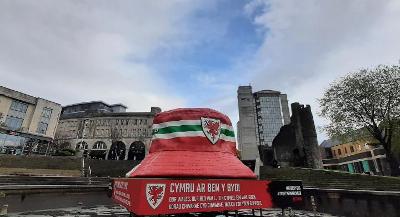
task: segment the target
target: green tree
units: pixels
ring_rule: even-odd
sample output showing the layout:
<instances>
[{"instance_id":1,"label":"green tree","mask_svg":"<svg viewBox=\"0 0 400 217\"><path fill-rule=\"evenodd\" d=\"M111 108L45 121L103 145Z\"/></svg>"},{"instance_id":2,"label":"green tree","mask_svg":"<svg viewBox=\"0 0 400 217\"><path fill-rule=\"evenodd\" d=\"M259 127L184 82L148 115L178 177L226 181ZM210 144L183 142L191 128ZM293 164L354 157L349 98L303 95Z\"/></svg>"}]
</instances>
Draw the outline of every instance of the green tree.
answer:
<instances>
[{"instance_id":1,"label":"green tree","mask_svg":"<svg viewBox=\"0 0 400 217\"><path fill-rule=\"evenodd\" d=\"M392 148L394 156L396 157L399 162L400 160L400 120L397 120L397 123L396 121L393 134L392 143Z\"/></svg>"},{"instance_id":2,"label":"green tree","mask_svg":"<svg viewBox=\"0 0 400 217\"><path fill-rule=\"evenodd\" d=\"M400 115L400 66L389 66L381 65L372 69L363 69L355 73L351 73L332 83L329 88L325 91L323 98L319 100L321 108L321 115L329 120L330 124L325 128L329 136L337 138L344 135L351 135L361 137L370 136L379 142L385 148L387 159L389 163L392 175L400 175L399 164L393 153L393 138L397 138L393 134L400 131L395 127L399 127L398 122Z\"/></svg>"}]
</instances>

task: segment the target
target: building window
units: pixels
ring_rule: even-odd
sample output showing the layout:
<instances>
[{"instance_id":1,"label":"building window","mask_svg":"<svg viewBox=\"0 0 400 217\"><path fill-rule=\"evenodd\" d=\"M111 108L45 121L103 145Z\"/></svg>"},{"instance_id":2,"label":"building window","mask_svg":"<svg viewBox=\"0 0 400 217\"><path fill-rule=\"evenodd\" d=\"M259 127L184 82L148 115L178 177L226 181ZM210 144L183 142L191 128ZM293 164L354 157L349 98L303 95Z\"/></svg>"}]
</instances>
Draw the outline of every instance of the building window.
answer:
<instances>
[{"instance_id":1,"label":"building window","mask_svg":"<svg viewBox=\"0 0 400 217\"><path fill-rule=\"evenodd\" d=\"M354 147L352 146L350 146L350 151L353 152L354 152Z\"/></svg>"},{"instance_id":2,"label":"building window","mask_svg":"<svg viewBox=\"0 0 400 217\"><path fill-rule=\"evenodd\" d=\"M20 129L22 125L23 119L19 118L13 117L8 116L5 123L6 123L7 127L11 129L12 130L16 130Z\"/></svg>"},{"instance_id":3,"label":"building window","mask_svg":"<svg viewBox=\"0 0 400 217\"><path fill-rule=\"evenodd\" d=\"M44 134L46 134L47 129L48 125L47 123L43 123L41 122L38 124L37 133Z\"/></svg>"},{"instance_id":4,"label":"building window","mask_svg":"<svg viewBox=\"0 0 400 217\"><path fill-rule=\"evenodd\" d=\"M107 149L107 145L103 142L101 141L99 141L94 144L92 149L99 150L105 150Z\"/></svg>"},{"instance_id":5,"label":"building window","mask_svg":"<svg viewBox=\"0 0 400 217\"><path fill-rule=\"evenodd\" d=\"M13 100L11 104L10 109L7 116L5 124L12 130L17 130L21 128L23 122L28 106L29 105L20 101L14 100Z\"/></svg>"},{"instance_id":6,"label":"building window","mask_svg":"<svg viewBox=\"0 0 400 217\"><path fill-rule=\"evenodd\" d=\"M345 146L345 154L347 154L347 148Z\"/></svg>"},{"instance_id":7,"label":"building window","mask_svg":"<svg viewBox=\"0 0 400 217\"><path fill-rule=\"evenodd\" d=\"M341 149L338 149L338 154L340 157L341 153Z\"/></svg>"},{"instance_id":8,"label":"building window","mask_svg":"<svg viewBox=\"0 0 400 217\"><path fill-rule=\"evenodd\" d=\"M50 122L51 115L52 113L52 109L48 108L43 108L43 109L40 120L38 125L37 130L36 132L40 134L46 134L49 122Z\"/></svg>"}]
</instances>

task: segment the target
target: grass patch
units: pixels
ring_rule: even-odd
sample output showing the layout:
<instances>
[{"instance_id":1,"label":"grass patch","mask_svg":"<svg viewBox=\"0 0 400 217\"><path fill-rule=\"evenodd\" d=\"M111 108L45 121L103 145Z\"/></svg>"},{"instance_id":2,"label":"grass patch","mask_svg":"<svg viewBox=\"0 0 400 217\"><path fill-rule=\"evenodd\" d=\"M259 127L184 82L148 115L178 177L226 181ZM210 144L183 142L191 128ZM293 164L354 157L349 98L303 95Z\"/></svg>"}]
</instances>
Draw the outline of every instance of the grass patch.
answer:
<instances>
[{"instance_id":1,"label":"grass patch","mask_svg":"<svg viewBox=\"0 0 400 217\"><path fill-rule=\"evenodd\" d=\"M80 170L68 170L48 169L37 169L17 168L6 168L0 167L0 175L40 175L59 176L71 176L78 177L82 174Z\"/></svg>"}]
</instances>

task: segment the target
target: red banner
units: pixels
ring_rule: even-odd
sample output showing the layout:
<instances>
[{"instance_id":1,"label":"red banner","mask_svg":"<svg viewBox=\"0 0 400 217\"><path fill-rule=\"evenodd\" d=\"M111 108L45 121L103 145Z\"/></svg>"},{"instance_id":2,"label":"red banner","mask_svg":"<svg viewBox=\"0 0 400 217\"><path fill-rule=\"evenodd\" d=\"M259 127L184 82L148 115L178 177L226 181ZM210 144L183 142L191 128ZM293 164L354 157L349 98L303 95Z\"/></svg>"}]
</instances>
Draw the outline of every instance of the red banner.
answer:
<instances>
[{"instance_id":1,"label":"red banner","mask_svg":"<svg viewBox=\"0 0 400 217\"><path fill-rule=\"evenodd\" d=\"M126 207L129 211L139 215L147 215L168 214L198 212L204 212L247 209L255 209L272 207L272 199L268 189L269 181L224 179L220 180L207 179L203 180L182 180L160 179L130 179L115 179L113 185L113 199L118 203Z\"/></svg>"}]
</instances>

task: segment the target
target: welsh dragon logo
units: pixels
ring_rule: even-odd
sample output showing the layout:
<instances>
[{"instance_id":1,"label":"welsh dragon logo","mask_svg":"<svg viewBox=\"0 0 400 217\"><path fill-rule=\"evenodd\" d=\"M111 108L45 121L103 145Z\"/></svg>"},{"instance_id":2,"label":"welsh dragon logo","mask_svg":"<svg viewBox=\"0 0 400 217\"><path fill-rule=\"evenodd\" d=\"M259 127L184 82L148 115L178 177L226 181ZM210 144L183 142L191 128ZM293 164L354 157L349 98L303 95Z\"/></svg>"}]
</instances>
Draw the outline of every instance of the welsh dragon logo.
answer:
<instances>
[{"instance_id":1,"label":"welsh dragon logo","mask_svg":"<svg viewBox=\"0 0 400 217\"><path fill-rule=\"evenodd\" d=\"M201 123L203 131L205 135L212 144L216 144L218 141L220 137L221 128L221 124L220 120L216 119L201 117Z\"/></svg>"},{"instance_id":2,"label":"welsh dragon logo","mask_svg":"<svg viewBox=\"0 0 400 217\"><path fill-rule=\"evenodd\" d=\"M163 199L164 198L166 185L164 184L147 184L146 187L146 197L147 201L152 208L155 209L160 205Z\"/></svg>"}]
</instances>

